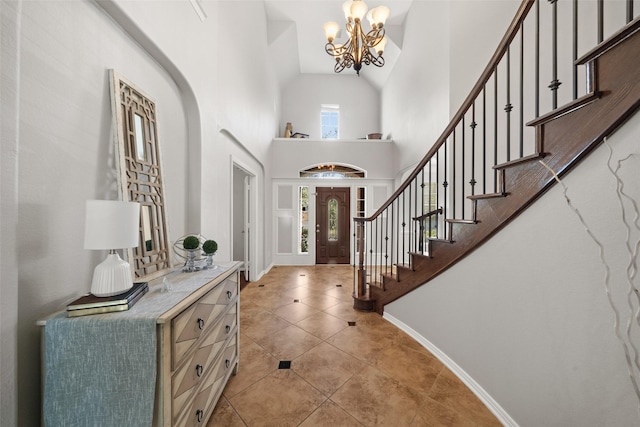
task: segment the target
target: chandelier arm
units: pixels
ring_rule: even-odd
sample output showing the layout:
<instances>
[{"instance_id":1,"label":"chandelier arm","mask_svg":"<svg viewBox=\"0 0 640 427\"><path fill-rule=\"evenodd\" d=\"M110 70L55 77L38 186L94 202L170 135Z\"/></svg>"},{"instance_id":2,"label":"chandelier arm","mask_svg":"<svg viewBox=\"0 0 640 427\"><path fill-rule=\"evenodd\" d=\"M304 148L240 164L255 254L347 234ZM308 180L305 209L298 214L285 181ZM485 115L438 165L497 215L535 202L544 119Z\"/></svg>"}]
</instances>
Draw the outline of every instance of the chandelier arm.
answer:
<instances>
[{"instance_id":1,"label":"chandelier arm","mask_svg":"<svg viewBox=\"0 0 640 427\"><path fill-rule=\"evenodd\" d=\"M371 55L370 58L370 62L367 63L367 65L371 65L370 64L374 65L378 67L382 67L385 63L385 61L383 57L381 56L375 56Z\"/></svg>"},{"instance_id":2,"label":"chandelier arm","mask_svg":"<svg viewBox=\"0 0 640 427\"><path fill-rule=\"evenodd\" d=\"M386 33L384 27L380 27L382 28L373 29L368 32L365 36L366 43L368 47L373 48L381 42L384 37Z\"/></svg>"}]
</instances>

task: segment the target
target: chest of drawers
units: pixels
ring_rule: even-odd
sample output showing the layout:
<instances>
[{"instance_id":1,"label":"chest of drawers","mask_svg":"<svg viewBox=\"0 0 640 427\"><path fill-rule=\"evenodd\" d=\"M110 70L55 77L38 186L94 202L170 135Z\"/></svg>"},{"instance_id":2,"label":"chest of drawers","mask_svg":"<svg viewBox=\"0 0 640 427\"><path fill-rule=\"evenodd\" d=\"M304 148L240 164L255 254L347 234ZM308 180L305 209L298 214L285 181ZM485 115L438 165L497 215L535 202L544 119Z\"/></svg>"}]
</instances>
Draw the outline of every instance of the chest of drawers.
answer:
<instances>
[{"instance_id":1,"label":"chest of drawers","mask_svg":"<svg viewBox=\"0 0 640 427\"><path fill-rule=\"evenodd\" d=\"M237 370L239 355L239 275L237 267L227 275L205 285L195 293L161 316L158 320L158 375L156 397L156 425L181 427L205 425L230 376Z\"/></svg>"},{"instance_id":2,"label":"chest of drawers","mask_svg":"<svg viewBox=\"0 0 640 427\"><path fill-rule=\"evenodd\" d=\"M43 337L43 372L45 377L43 419L45 425L138 425L164 427L205 426L228 380L238 370L239 352L239 314L240 310L239 275L240 262L230 262L211 270L192 273L173 272L168 277L174 288L172 292L162 292L162 277L149 282L149 291L129 311L70 318L62 312L41 323L46 328ZM141 321L146 325L133 339L125 339L130 330L137 330ZM144 396L136 395L136 386L147 379ZM132 399L142 410L128 412ZM103 374L107 369L114 374ZM137 422L132 424L133 415Z\"/></svg>"}]
</instances>

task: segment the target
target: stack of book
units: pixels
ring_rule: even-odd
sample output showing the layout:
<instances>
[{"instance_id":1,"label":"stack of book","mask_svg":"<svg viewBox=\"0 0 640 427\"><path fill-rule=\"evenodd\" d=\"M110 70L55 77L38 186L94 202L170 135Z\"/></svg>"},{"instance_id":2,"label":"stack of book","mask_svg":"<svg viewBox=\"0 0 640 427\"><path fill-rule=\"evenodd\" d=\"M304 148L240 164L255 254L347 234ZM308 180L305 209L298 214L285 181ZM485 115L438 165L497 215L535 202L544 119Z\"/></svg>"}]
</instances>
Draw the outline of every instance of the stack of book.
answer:
<instances>
[{"instance_id":1,"label":"stack of book","mask_svg":"<svg viewBox=\"0 0 640 427\"><path fill-rule=\"evenodd\" d=\"M124 311L129 309L149 290L147 282L136 282L130 290L120 294L108 297L97 297L92 294L88 294L77 299L67 306L67 317L75 317L88 315Z\"/></svg>"}]
</instances>

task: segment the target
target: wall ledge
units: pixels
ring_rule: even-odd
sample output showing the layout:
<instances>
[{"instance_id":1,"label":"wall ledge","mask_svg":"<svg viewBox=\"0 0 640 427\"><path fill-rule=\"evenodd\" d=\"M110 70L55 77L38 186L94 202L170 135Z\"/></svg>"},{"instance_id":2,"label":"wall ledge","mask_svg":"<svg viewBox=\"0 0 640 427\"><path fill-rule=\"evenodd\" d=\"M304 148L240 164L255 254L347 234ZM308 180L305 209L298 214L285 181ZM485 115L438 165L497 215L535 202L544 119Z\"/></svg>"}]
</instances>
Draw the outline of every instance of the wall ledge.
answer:
<instances>
[{"instance_id":1,"label":"wall ledge","mask_svg":"<svg viewBox=\"0 0 640 427\"><path fill-rule=\"evenodd\" d=\"M359 139L349 139L327 140L323 139L301 138L274 138L272 142L284 143L288 142L295 143L324 143L328 144L337 143L378 143L376 144L385 143L393 143L394 141L390 139L367 139L363 138Z\"/></svg>"}]
</instances>

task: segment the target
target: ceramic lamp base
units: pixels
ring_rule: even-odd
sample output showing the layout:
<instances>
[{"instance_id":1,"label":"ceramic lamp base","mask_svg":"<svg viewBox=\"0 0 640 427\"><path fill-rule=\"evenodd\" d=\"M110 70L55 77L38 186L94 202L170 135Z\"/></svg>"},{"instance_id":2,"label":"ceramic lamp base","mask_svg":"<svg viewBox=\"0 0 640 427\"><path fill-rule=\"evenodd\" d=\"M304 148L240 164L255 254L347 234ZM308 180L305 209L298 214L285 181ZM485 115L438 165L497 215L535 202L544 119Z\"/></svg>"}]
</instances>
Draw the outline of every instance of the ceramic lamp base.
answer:
<instances>
[{"instance_id":1,"label":"ceramic lamp base","mask_svg":"<svg viewBox=\"0 0 640 427\"><path fill-rule=\"evenodd\" d=\"M91 289L92 294L99 297L106 297L116 295L124 292L132 288L133 284L131 272L129 263L121 259L118 253L110 253L104 261L96 267L94 271Z\"/></svg>"}]
</instances>

